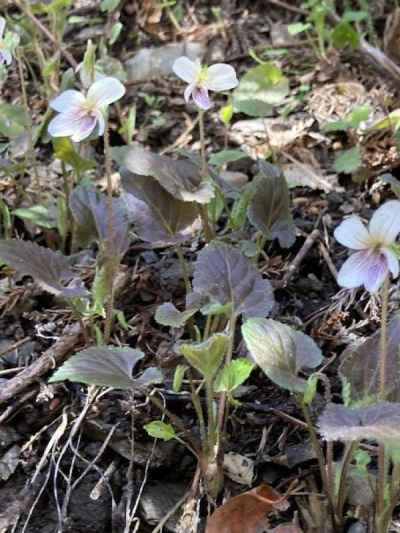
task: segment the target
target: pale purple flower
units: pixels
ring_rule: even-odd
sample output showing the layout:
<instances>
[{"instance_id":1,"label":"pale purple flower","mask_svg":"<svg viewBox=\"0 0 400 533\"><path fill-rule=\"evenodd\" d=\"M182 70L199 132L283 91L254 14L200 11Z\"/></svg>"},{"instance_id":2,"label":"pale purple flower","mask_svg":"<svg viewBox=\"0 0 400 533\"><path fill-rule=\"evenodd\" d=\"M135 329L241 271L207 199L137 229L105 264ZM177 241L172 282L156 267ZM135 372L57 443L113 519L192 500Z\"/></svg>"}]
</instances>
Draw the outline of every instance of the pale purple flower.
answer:
<instances>
[{"instance_id":1,"label":"pale purple flower","mask_svg":"<svg viewBox=\"0 0 400 533\"><path fill-rule=\"evenodd\" d=\"M5 36L5 30L6 22L4 18L0 16L0 64L4 63L10 65L12 61L12 51L9 45L6 41Z\"/></svg>"},{"instance_id":2,"label":"pale purple flower","mask_svg":"<svg viewBox=\"0 0 400 533\"><path fill-rule=\"evenodd\" d=\"M49 134L54 137L70 137L72 141L79 142L90 136L97 126L97 135L103 135L105 128L105 114L108 106L122 97L125 93L125 89L121 82L114 78L110 77L106 77L94 82L87 92L86 96L81 92L74 90L66 90L50 102L50 107L59 112L59 115L52 119L48 127Z\"/></svg>"},{"instance_id":3,"label":"pale purple flower","mask_svg":"<svg viewBox=\"0 0 400 533\"><path fill-rule=\"evenodd\" d=\"M239 84L234 68L227 64L219 63L209 67L201 65L200 61L193 62L187 56L182 56L175 60L173 67L174 73L188 84L184 94L185 101L188 103L191 97L200 109L207 110L213 106L209 96L208 91L213 91L217 92L226 91L235 88Z\"/></svg>"},{"instance_id":4,"label":"pale purple flower","mask_svg":"<svg viewBox=\"0 0 400 533\"><path fill-rule=\"evenodd\" d=\"M364 285L365 289L372 293L378 290L390 272L395 279L399 273L399 260L397 255L395 242L400 230L400 200L391 200L382 205L373 215L367 229L358 216L352 216L343 221L336 229L334 233L336 240L345 246L356 251L345 262L339 271L338 280L339 285L348 288L354 288Z\"/></svg>"}]
</instances>

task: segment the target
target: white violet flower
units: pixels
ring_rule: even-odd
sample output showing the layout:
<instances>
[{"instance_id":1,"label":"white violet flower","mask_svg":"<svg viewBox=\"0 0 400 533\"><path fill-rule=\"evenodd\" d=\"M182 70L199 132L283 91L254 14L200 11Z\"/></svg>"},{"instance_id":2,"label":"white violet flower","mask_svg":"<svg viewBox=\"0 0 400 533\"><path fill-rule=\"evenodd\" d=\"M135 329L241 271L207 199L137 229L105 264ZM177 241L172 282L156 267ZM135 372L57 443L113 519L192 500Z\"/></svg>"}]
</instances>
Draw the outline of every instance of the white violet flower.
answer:
<instances>
[{"instance_id":1,"label":"white violet flower","mask_svg":"<svg viewBox=\"0 0 400 533\"><path fill-rule=\"evenodd\" d=\"M125 88L119 80L111 77L106 77L94 82L88 90L86 96L82 93L76 90L66 90L50 102L50 107L60 114L51 120L48 126L48 131L51 136L56 137L70 137L72 141L79 142L90 136L97 126L98 135L103 135L105 128L105 114L108 106L121 98L125 93Z\"/></svg>"},{"instance_id":2,"label":"white violet flower","mask_svg":"<svg viewBox=\"0 0 400 533\"><path fill-rule=\"evenodd\" d=\"M226 91L235 88L239 84L234 67L227 64L219 63L209 67L201 65L200 61L193 62L187 56L182 56L175 60L173 67L174 73L188 84L183 95L187 104L192 96L195 103L201 110L209 110L213 105L209 96L208 91L213 91L217 92Z\"/></svg>"},{"instance_id":3,"label":"white violet flower","mask_svg":"<svg viewBox=\"0 0 400 533\"><path fill-rule=\"evenodd\" d=\"M367 229L358 216L352 216L343 221L336 229L334 233L336 240L345 246L356 251L345 261L338 274L338 284L347 288L353 288L364 285L365 289L372 293L376 292L390 272L395 279L399 273L399 260L396 250L395 242L400 231L400 200L391 200L379 207L373 215Z\"/></svg>"}]
</instances>

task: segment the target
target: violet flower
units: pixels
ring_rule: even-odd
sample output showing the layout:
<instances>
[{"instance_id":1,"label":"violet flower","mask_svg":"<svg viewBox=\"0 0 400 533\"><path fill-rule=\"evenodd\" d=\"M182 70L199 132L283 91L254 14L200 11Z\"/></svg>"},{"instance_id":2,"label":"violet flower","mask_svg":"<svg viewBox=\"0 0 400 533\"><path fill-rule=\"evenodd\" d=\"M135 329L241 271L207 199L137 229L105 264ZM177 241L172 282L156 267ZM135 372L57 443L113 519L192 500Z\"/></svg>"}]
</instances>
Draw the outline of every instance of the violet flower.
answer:
<instances>
[{"instance_id":1,"label":"violet flower","mask_svg":"<svg viewBox=\"0 0 400 533\"><path fill-rule=\"evenodd\" d=\"M334 233L336 240L345 246L356 251L345 261L338 274L338 284L346 288L353 288L364 285L365 289L372 293L378 290L390 272L395 279L399 273L399 262L395 242L400 230L400 200L391 200L382 205L373 215L367 229L358 216L352 216L342 222L336 229Z\"/></svg>"},{"instance_id":2,"label":"violet flower","mask_svg":"<svg viewBox=\"0 0 400 533\"><path fill-rule=\"evenodd\" d=\"M239 83L234 68L227 64L219 63L209 67L201 65L200 61L193 62L187 56L182 56L175 60L173 67L174 73L188 84L183 95L187 104L192 96L195 103L201 110L209 110L213 105L209 96L208 91L220 92L235 88Z\"/></svg>"},{"instance_id":3,"label":"violet flower","mask_svg":"<svg viewBox=\"0 0 400 533\"><path fill-rule=\"evenodd\" d=\"M88 90L86 96L81 92L74 90L66 90L50 102L50 107L59 112L57 116L51 120L48 126L48 131L51 136L56 137L70 137L72 141L79 142L90 136L97 126L97 134L100 136L104 134L105 126L105 118L107 107L112 103L120 99L125 93L125 89L121 82L114 78L110 77L105 77L94 82Z\"/></svg>"}]
</instances>

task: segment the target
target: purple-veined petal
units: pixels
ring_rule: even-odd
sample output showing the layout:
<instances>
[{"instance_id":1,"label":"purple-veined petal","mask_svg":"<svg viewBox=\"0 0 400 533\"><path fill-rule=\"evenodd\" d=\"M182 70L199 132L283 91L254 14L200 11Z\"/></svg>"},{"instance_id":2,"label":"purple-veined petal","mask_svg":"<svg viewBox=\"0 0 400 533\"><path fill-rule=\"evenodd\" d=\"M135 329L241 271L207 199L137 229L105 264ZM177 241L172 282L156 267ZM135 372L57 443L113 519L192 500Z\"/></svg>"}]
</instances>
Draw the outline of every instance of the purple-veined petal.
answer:
<instances>
[{"instance_id":1,"label":"purple-veined petal","mask_svg":"<svg viewBox=\"0 0 400 533\"><path fill-rule=\"evenodd\" d=\"M97 120L98 128L98 135L101 136L104 134L105 128L105 119L102 111L96 111L95 114Z\"/></svg>"},{"instance_id":2,"label":"purple-veined petal","mask_svg":"<svg viewBox=\"0 0 400 533\"><path fill-rule=\"evenodd\" d=\"M58 96L50 101L49 105L54 110L64 114L70 111L75 111L79 109L85 101L84 95L78 91L74 90L66 90Z\"/></svg>"},{"instance_id":3,"label":"purple-veined petal","mask_svg":"<svg viewBox=\"0 0 400 533\"><path fill-rule=\"evenodd\" d=\"M76 113L70 112L65 113L61 113L55 117L51 120L48 126L48 133L53 137L69 137L74 133L76 121L77 120Z\"/></svg>"},{"instance_id":4,"label":"purple-veined petal","mask_svg":"<svg viewBox=\"0 0 400 533\"><path fill-rule=\"evenodd\" d=\"M341 244L351 249L358 250L364 249L368 247L369 232L368 231L358 216L351 216L343 221L335 230L334 233L335 239Z\"/></svg>"},{"instance_id":5,"label":"purple-veined petal","mask_svg":"<svg viewBox=\"0 0 400 533\"><path fill-rule=\"evenodd\" d=\"M184 56L180 56L182 57L177 58L173 64L172 68L174 73L180 78L184 81L190 84L194 83L199 72L201 68L200 63L195 62L191 61L188 57Z\"/></svg>"},{"instance_id":6,"label":"purple-veined petal","mask_svg":"<svg viewBox=\"0 0 400 533\"><path fill-rule=\"evenodd\" d=\"M71 136L71 140L74 142L79 142L89 137L95 128L98 121L97 117L93 115L86 115L81 117L79 121L75 124L75 128L73 133Z\"/></svg>"},{"instance_id":7,"label":"purple-veined petal","mask_svg":"<svg viewBox=\"0 0 400 533\"><path fill-rule=\"evenodd\" d=\"M382 250L382 252L386 258L388 266L388 268L394 278L397 278L399 274L399 260L395 252L389 248L386 248Z\"/></svg>"},{"instance_id":8,"label":"purple-veined petal","mask_svg":"<svg viewBox=\"0 0 400 533\"><path fill-rule=\"evenodd\" d=\"M190 83L186 88L184 92L184 98L186 103L189 103L191 97L194 89L195 88L195 84L194 83Z\"/></svg>"},{"instance_id":9,"label":"purple-veined petal","mask_svg":"<svg viewBox=\"0 0 400 533\"><path fill-rule=\"evenodd\" d=\"M376 210L371 219L369 226L369 230L372 237L382 242L383 243L390 244L394 242L400 232L400 201L396 200L390 200Z\"/></svg>"},{"instance_id":10,"label":"purple-veined petal","mask_svg":"<svg viewBox=\"0 0 400 533\"><path fill-rule=\"evenodd\" d=\"M197 106L203 110L207 110L211 108L213 104L212 103L209 97L207 88L202 87L194 87L192 93L192 95L193 99Z\"/></svg>"},{"instance_id":11,"label":"purple-veined petal","mask_svg":"<svg viewBox=\"0 0 400 533\"><path fill-rule=\"evenodd\" d=\"M215 91L225 91L234 88L238 86L239 82L236 75L235 69L231 66L227 64L220 63L211 66L208 68L207 73L206 87L210 90Z\"/></svg>"},{"instance_id":12,"label":"purple-veined petal","mask_svg":"<svg viewBox=\"0 0 400 533\"><path fill-rule=\"evenodd\" d=\"M6 22L4 18L2 17L0 17L0 40L3 37L6 24Z\"/></svg>"},{"instance_id":13,"label":"purple-veined petal","mask_svg":"<svg viewBox=\"0 0 400 533\"><path fill-rule=\"evenodd\" d=\"M367 250L353 253L345 262L338 273L338 284L346 288L353 288L364 285L367 290L371 292L376 292L384 280L388 273L388 264L386 258L383 254Z\"/></svg>"},{"instance_id":14,"label":"purple-veined petal","mask_svg":"<svg viewBox=\"0 0 400 533\"><path fill-rule=\"evenodd\" d=\"M87 98L89 101L93 101L98 109L103 108L120 99L125 93L125 87L120 81L112 77L105 77L94 82L89 89L87 94Z\"/></svg>"},{"instance_id":15,"label":"purple-veined petal","mask_svg":"<svg viewBox=\"0 0 400 533\"><path fill-rule=\"evenodd\" d=\"M12 55L10 51L10 50L3 48L0 52L0 63L4 62L6 65L10 65L12 61Z\"/></svg>"}]
</instances>

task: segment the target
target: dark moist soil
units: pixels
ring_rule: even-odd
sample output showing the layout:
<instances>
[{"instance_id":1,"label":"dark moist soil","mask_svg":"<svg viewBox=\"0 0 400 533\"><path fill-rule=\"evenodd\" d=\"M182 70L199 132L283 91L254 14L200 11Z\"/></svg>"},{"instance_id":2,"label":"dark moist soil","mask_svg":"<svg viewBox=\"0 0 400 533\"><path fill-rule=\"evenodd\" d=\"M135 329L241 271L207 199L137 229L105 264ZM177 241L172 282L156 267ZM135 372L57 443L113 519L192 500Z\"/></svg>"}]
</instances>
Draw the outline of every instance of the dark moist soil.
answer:
<instances>
[{"instance_id":1,"label":"dark moist soil","mask_svg":"<svg viewBox=\"0 0 400 533\"><path fill-rule=\"evenodd\" d=\"M65 415L71 425L84 407L87 388L68 383L48 386L44 379L27 392L26 401L19 403L16 397L5 409L17 405L0 427L0 517L23 513L16 532L53 533L59 528L57 505L62 507L67 488L65 480L73 466L71 478L74 483L99 453L109 432L114 428L112 437L95 465L73 489L62 529L63 533L105 533L123 531L125 502L131 489L132 502L136 499L146 475L148 492L164 487L165 498L189 487L196 468L193 458L178 442L158 442L155 448L142 426L161 415L140 396L130 397L125 393L113 391L100 398L89 411L80 430L73 440L73 449L64 447L70 435L70 424L52 450L45 450ZM255 371L240 391L239 400L243 403L230 414L226 449L256 460L256 475L253 486L265 482L284 491L294 478L306 482L316 469L295 399L272 384L261 371ZM340 292L319 244L313 244L286 287L275 289L275 318L305 329L318 343L324 354L334 400L340 398L340 388L337 373L341 353L354 336L363 337L373 332L378 324L374 306L365 295L359 294L354 306L348 295ZM156 362L164 371L168 391L177 361L170 332L156 324L153 318L156 306L166 301L174 301L179 308L184 302L184 289L174 253L168 249L154 249L139 242L133 244L123 260L125 286L119 293L117 308L123 310L131 330L117 329L115 334L120 343L140 348L147 354L143 367ZM348 176L339 176L338 189L328 193L304 187L292 188L293 216L300 235L290 250L281 249L277 243L267 244L265 264L259 266L276 286L310 233L317 228L323 236L322 240L337 269L344 259L343 251L332 238L332 230L346 213L353 211L365 216L391 193L385 188L373 188L380 170L378 165L373 168L373 176L360 184L352 182ZM198 25L193 32L208 42L207 56L214 57L217 51L222 59L233 64L241 75L252 62L247 50L270 42L270 25L294 23L300 16L266 1L235 1L182 3L185 13L195 13ZM24 366L35 360L59 337L73 318L60 302L42 292L26 277L18 280L5 302L1 301L0 334L1 371ZM187 128L187 111L181 95L182 85L175 80L161 79L130 88L126 102L137 106L137 125L142 126L136 139L157 151L170 147ZM153 3L126 1L121 12L121 21L127 29L112 51L116 57L125 57L145 46L159 46L175 39L171 25L165 15L157 27L146 26L143 21L145 6ZM376 86L377 74L355 54L344 53L334 65L321 62L311 80L313 88L344 78L360 81L369 89ZM299 77L316 68L314 55L308 46L300 50L294 47L282 61L282 69L291 79L291 88L299 87ZM167 392L165 396L168 408L179 416L196 432L195 417L188 397ZM223 149L224 130L213 114L207 115L206 129L209 152ZM19 462L14 474L2 482L4 454L13 446L19 446ZM220 8L227 27L225 34L204 30L214 22L211 11L212 6ZM17 75L13 71L4 89L4 100L12 102L18 95ZM325 169L332 164L333 153L317 147L313 155ZM247 160L232 165L229 169L245 172L251 179L255 172L254 161ZM146 105L142 93L158 95L162 98L157 113ZM134 461L130 490L126 481L132 434L134 438ZM94 499L92 491L111 464L114 472ZM75 42L72 29L67 39L77 60L81 59L84 46ZM396 109L397 94L390 81L383 78L378 81L392 94L391 108ZM76 13L99 17L98 6L90 2ZM140 532L151 531L156 525L146 523L143 508L139 504ZM47 464L33 486L28 485L45 453ZM316 416L324 404L324 387L320 385L314 408ZM296 499L292 497L290 510L280 514L281 521L292 518L297 506ZM50 152L44 145L39 154L41 165L50 165ZM244 487L227 480L226 491L232 494L243 492ZM43 111L47 104L29 93L33 108ZM51 231L34 237L41 245L51 243ZM197 134L193 132L186 148L198 149ZM23 238L34 238L22 223L18 229ZM111 141L115 146L123 142L118 134L112 132ZM185 253L189 259L198 246L193 242ZM100 141L93 155L101 161L102 147ZM244 355L244 344L238 344L234 354ZM383 11L375 23L381 32ZM32 509L29 525L22 529L28 513ZM154 122L155 115L164 117L161 125ZM400 175L399 166L391 169L395 177ZM17 350L8 348L25 339ZM348 140L345 135L341 140L345 148ZM371 146L371 161L377 155ZM0 376L0 386L9 378ZM166 511L174 504L167 500ZM284 148L289 153L299 147ZM302 2L288 2L292 7Z\"/></svg>"}]
</instances>

